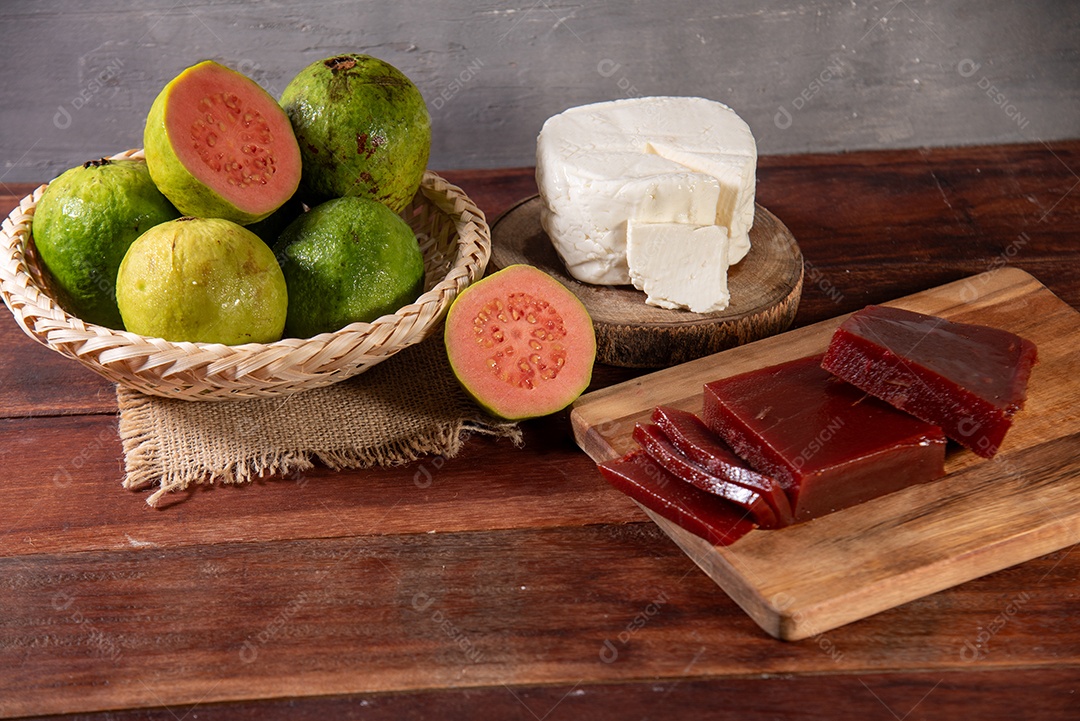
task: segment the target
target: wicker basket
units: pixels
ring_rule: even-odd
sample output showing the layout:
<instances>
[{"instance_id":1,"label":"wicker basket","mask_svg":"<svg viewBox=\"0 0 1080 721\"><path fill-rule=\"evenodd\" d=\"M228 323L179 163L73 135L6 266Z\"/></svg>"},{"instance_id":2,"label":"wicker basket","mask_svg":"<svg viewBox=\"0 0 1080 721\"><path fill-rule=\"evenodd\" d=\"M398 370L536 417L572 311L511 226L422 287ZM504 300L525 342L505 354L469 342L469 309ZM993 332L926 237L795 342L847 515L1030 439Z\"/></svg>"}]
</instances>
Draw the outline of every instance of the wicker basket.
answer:
<instances>
[{"instance_id":1,"label":"wicker basket","mask_svg":"<svg viewBox=\"0 0 1080 721\"><path fill-rule=\"evenodd\" d=\"M463 192L434 173L425 172L420 191L402 214L416 233L425 261L425 292L413 303L369 323L353 323L339 330L305 339L288 338L273 343L227 346L219 344L172 342L86 323L64 311L50 296L48 275L40 269L30 232L35 205L47 185L39 187L4 220L0 234L0 295L25 333L39 342L110 379L149 394L188 400L220 400L281 395L332 384L364 371L404 348L422 340L436 330L457 293L483 275L490 253L490 232L483 214ZM119 154L115 158L142 158L142 151L134 150Z\"/></svg>"}]
</instances>

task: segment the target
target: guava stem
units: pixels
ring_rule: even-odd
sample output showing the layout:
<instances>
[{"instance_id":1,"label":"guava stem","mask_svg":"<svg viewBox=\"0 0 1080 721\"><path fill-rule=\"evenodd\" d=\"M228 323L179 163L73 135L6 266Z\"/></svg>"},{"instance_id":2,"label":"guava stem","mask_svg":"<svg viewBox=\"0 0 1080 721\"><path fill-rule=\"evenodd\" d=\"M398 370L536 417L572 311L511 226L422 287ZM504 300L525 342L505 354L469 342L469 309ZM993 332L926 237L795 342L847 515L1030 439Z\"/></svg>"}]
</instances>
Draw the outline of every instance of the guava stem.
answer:
<instances>
[{"instance_id":1,"label":"guava stem","mask_svg":"<svg viewBox=\"0 0 1080 721\"><path fill-rule=\"evenodd\" d=\"M324 63L326 67L333 71L344 70L349 70L356 66L356 62L355 58L348 56L339 56L333 58L327 59Z\"/></svg>"}]
</instances>

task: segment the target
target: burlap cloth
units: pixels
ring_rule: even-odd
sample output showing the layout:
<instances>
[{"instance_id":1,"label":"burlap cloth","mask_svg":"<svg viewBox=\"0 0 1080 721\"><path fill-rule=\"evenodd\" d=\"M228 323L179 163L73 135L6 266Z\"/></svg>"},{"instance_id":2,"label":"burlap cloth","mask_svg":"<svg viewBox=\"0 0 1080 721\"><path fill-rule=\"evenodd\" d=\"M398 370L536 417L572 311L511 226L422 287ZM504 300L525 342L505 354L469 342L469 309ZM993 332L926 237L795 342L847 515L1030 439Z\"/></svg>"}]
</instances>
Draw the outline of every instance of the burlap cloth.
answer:
<instances>
[{"instance_id":1,"label":"burlap cloth","mask_svg":"<svg viewBox=\"0 0 1080 721\"><path fill-rule=\"evenodd\" d=\"M403 464L432 453L451 458L459 452L468 434L480 433L506 437L520 444L518 425L495 419L478 408L460 388L448 364L440 333L420 344L404 350L366 372L338 384L278 398L217 402L194 402L151 397L118 385L119 431L123 444L126 470L125 489L157 488L146 500L155 507L165 494L199 483L244 483L265 475L286 474L312 468L317 461L333 469Z\"/></svg>"}]
</instances>

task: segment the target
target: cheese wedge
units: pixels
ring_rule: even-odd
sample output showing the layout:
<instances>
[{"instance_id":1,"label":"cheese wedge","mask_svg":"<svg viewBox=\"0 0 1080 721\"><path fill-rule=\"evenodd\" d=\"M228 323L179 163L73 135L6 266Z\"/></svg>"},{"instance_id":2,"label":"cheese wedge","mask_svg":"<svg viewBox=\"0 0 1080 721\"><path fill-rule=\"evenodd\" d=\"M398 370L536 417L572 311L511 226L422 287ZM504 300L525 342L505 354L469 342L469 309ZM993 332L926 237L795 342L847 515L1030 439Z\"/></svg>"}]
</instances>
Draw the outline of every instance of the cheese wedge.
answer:
<instances>
[{"instance_id":1,"label":"cheese wedge","mask_svg":"<svg viewBox=\"0 0 1080 721\"><path fill-rule=\"evenodd\" d=\"M645 292L647 304L670 309L685 308L698 313L716 312L728 307L730 299L727 284L729 237L726 227L716 225L696 226L678 223L640 223L632 220L627 223L627 254L630 276L634 287Z\"/></svg>"}]
</instances>

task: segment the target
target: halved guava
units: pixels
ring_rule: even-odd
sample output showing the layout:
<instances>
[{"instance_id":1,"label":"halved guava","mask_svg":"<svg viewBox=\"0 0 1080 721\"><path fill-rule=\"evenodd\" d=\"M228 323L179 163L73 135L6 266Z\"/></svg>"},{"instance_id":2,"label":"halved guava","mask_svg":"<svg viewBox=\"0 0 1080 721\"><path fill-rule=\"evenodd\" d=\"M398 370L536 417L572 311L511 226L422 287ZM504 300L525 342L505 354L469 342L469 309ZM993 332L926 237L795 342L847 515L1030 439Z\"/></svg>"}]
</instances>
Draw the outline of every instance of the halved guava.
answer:
<instances>
[{"instance_id":1,"label":"halved guava","mask_svg":"<svg viewBox=\"0 0 1080 721\"><path fill-rule=\"evenodd\" d=\"M152 105L144 132L145 156L152 178L160 190L186 216L223 218L244 225L266 218L295 194L301 175L300 153L289 119L272 97L250 78L212 61L205 61L187 69L165 86Z\"/></svg>"},{"instance_id":2,"label":"halved guava","mask_svg":"<svg viewBox=\"0 0 1080 721\"><path fill-rule=\"evenodd\" d=\"M470 286L459 295L449 310L445 328L445 343L450 363L457 378L466 391L487 411L502 418L517 420L551 414L566 407L578 397L589 384L596 351L596 341L591 318L577 297L551 276L531 266L513 264Z\"/></svg>"}]
</instances>

